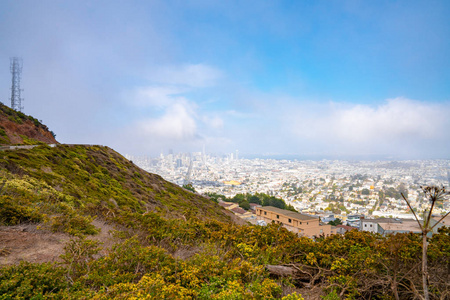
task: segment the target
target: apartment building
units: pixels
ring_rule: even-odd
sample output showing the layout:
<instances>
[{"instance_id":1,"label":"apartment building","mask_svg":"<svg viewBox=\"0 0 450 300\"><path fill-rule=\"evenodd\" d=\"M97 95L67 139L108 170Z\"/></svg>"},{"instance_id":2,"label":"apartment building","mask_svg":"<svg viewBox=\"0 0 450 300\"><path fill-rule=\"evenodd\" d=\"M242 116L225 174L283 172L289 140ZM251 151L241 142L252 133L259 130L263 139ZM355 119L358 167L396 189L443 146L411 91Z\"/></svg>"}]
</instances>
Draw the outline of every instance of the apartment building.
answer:
<instances>
[{"instance_id":1,"label":"apartment building","mask_svg":"<svg viewBox=\"0 0 450 300\"><path fill-rule=\"evenodd\" d=\"M258 220L263 220L267 223L273 222L281 224L286 228L291 231L298 234L300 236L304 236L312 238L322 236L328 236L336 233L336 230L330 225L321 224L320 218L287 210L285 210L270 206L266 206L262 207L256 207L256 215Z\"/></svg>"},{"instance_id":2,"label":"apartment building","mask_svg":"<svg viewBox=\"0 0 450 300\"><path fill-rule=\"evenodd\" d=\"M379 219L361 219L361 225L360 230L364 231L368 231L374 233L378 233L382 235L397 233L406 233L410 232L415 233L421 233L420 227L415 220L411 219L402 219L384 218Z\"/></svg>"}]
</instances>

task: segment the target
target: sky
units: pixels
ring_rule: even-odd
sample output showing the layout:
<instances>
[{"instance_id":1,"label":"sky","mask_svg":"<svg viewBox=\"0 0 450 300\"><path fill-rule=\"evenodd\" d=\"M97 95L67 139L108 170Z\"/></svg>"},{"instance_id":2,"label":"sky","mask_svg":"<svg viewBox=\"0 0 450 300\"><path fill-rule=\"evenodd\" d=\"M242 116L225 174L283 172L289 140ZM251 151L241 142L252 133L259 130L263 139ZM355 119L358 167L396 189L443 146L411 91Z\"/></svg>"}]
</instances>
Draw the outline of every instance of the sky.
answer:
<instances>
[{"instance_id":1,"label":"sky","mask_svg":"<svg viewBox=\"0 0 450 300\"><path fill-rule=\"evenodd\" d=\"M256 1L171 0L121 1L1 0L0 5L0 102L10 106L11 86L10 57L21 57L23 61L21 88L25 113L43 121L56 135L58 142L107 145L123 154L155 156L161 153L203 151L220 154L238 151L242 154L279 155L289 154L344 157L379 156L401 159L450 159L450 1L368 1L334 0Z\"/></svg>"}]
</instances>

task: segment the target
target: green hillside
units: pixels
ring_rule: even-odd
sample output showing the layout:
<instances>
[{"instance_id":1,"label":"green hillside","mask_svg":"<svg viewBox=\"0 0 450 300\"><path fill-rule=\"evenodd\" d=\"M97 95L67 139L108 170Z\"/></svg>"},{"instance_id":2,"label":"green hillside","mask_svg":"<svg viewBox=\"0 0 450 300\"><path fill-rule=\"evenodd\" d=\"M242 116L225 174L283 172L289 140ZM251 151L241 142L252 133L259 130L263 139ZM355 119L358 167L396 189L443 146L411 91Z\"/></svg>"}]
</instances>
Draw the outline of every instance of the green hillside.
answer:
<instances>
[{"instance_id":1,"label":"green hillside","mask_svg":"<svg viewBox=\"0 0 450 300\"><path fill-rule=\"evenodd\" d=\"M63 216L69 218L72 213L76 215L97 216L107 218L118 213L136 213L157 212L168 218L185 218L189 216L194 216L200 219L213 219L221 221L230 222L230 217L225 214L224 210L212 201L183 189L178 186L164 180L159 176L144 171L108 147L94 146L77 146L60 145L53 147L44 145L31 149L19 149L0 152L0 176L5 180L4 194L12 197L16 200L25 201L24 206L29 210L33 208L36 214L44 214L63 213Z\"/></svg>"}]
</instances>

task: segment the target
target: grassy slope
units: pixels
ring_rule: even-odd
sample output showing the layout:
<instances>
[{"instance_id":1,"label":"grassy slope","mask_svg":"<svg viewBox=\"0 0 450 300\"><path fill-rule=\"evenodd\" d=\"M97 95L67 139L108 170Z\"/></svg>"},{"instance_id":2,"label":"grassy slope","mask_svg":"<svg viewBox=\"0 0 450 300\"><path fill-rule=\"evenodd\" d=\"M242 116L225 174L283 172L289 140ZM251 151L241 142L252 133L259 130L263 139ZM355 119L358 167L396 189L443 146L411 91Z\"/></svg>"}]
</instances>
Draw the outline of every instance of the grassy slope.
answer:
<instances>
[{"instance_id":1,"label":"grassy slope","mask_svg":"<svg viewBox=\"0 0 450 300\"><path fill-rule=\"evenodd\" d=\"M0 152L0 175L7 180L5 188L6 195L26 197L34 202L53 203L57 206L66 206L76 211L91 215L106 215L119 211L124 211L140 213L151 211L159 212L162 216L172 218L184 218L188 216L195 216L201 219L214 219L227 222L231 220L218 205L212 201L192 193L164 180L159 176L144 171L108 147L94 146L74 146L60 145L53 148L44 145L29 150L25 149Z\"/></svg>"}]
</instances>

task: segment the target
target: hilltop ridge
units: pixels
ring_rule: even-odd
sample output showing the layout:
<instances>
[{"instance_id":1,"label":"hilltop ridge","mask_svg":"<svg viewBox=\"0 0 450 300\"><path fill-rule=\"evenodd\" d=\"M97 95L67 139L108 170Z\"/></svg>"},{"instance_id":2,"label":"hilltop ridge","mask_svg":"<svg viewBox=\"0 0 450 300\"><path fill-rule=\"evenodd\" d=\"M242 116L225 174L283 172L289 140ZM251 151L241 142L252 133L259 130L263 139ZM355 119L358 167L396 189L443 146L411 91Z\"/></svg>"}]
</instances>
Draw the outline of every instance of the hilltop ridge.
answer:
<instances>
[{"instance_id":1,"label":"hilltop ridge","mask_svg":"<svg viewBox=\"0 0 450 300\"><path fill-rule=\"evenodd\" d=\"M12 109L0 102L0 145L13 145L36 144L42 143L51 144L57 144L54 133L48 129L48 127L32 116L28 116L21 112Z\"/></svg>"}]
</instances>

